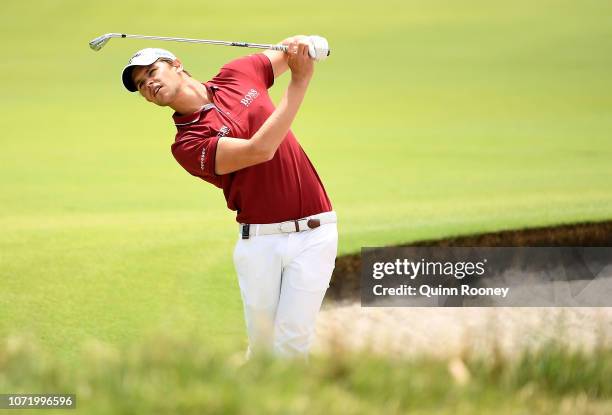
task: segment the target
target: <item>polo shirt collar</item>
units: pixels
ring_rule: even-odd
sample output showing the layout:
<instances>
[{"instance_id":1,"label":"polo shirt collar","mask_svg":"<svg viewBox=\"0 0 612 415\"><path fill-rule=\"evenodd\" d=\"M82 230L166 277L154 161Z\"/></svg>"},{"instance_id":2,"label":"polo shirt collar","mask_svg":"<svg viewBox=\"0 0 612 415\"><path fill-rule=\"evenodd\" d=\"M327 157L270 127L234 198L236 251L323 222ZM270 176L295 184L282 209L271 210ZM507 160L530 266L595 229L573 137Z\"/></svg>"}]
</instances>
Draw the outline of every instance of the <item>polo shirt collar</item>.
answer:
<instances>
[{"instance_id":1,"label":"polo shirt collar","mask_svg":"<svg viewBox=\"0 0 612 415\"><path fill-rule=\"evenodd\" d=\"M180 114L176 112L172 116L176 126L180 126L192 124L198 122L204 112L211 109L215 107L214 103L210 103L205 105L201 108L195 112L190 114ZM210 96L212 97L214 93L213 91L217 87L209 86L206 82L204 84L208 91Z\"/></svg>"}]
</instances>

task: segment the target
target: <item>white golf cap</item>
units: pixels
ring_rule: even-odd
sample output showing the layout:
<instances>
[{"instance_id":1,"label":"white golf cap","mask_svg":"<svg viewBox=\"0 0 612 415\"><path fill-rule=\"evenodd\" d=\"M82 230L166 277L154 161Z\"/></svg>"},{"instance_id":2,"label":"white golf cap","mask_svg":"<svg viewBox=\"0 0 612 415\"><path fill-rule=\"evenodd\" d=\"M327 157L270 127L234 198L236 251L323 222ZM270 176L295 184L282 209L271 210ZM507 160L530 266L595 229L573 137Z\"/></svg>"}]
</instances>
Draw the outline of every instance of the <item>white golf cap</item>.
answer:
<instances>
[{"instance_id":1,"label":"white golf cap","mask_svg":"<svg viewBox=\"0 0 612 415\"><path fill-rule=\"evenodd\" d=\"M132 72L134 67L139 66L147 66L152 64L161 58L167 58L174 61L177 58L172 53L166 50L158 48L145 48L135 53L130 59L122 72L122 80L125 87L131 92L136 92L137 89L132 79Z\"/></svg>"}]
</instances>

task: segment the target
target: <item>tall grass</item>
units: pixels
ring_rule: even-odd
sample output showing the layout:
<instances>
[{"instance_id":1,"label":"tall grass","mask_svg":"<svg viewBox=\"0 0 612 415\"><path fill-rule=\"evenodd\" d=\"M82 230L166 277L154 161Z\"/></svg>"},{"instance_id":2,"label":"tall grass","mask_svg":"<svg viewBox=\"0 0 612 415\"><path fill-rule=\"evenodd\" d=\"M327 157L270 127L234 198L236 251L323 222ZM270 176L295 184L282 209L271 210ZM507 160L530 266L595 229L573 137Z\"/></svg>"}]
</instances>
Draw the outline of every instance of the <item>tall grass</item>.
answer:
<instances>
[{"instance_id":1,"label":"tall grass","mask_svg":"<svg viewBox=\"0 0 612 415\"><path fill-rule=\"evenodd\" d=\"M91 414L342 414L451 413L455 414L502 413L583 413L604 414L612 411L612 349L601 348L589 353L569 349L557 343L532 351L526 351L517 359L504 359L501 354L486 359L475 356L456 357L450 360L429 358L405 359L348 353L314 356L307 362L275 359L269 356L258 356L248 362L239 354L207 350L205 339L165 332L153 335L131 346L120 349L100 342L91 341L83 345L78 365L67 367L36 346L36 341L26 336L13 336L0 340L0 393L77 393L77 412ZM74 409L54 412L75 414Z\"/></svg>"}]
</instances>

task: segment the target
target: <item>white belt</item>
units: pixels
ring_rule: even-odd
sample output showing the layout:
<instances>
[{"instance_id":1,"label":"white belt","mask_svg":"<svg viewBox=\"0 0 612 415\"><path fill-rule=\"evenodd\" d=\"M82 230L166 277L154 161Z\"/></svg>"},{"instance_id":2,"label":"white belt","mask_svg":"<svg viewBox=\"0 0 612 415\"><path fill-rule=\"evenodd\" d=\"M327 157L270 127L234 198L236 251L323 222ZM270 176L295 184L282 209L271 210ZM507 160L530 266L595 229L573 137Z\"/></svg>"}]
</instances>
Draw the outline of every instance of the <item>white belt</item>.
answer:
<instances>
[{"instance_id":1,"label":"white belt","mask_svg":"<svg viewBox=\"0 0 612 415\"><path fill-rule=\"evenodd\" d=\"M300 232L316 228L325 224L337 222L337 217L335 211L330 211L295 220L287 221L278 223L264 224L239 224L239 231L242 236L242 239L248 239L254 236L287 233Z\"/></svg>"}]
</instances>

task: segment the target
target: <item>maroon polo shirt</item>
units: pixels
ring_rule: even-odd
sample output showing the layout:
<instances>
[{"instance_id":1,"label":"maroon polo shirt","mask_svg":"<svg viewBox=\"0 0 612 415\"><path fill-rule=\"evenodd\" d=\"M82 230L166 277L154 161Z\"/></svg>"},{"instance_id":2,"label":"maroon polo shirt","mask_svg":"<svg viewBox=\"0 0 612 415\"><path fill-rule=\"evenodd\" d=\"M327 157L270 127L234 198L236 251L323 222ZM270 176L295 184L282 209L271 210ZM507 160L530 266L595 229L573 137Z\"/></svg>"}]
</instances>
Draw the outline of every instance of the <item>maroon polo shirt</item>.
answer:
<instances>
[{"instance_id":1,"label":"maroon polo shirt","mask_svg":"<svg viewBox=\"0 0 612 415\"><path fill-rule=\"evenodd\" d=\"M223 66L218 74L211 80L204 83L212 100L211 104L192 114L182 115L175 113L173 117L177 130L175 141L171 147L173 155L183 168L193 175L222 188L229 209L237 211L236 220L240 223L273 223L292 220L332 210L331 204L322 183L313 166L292 132L288 132L271 160L224 175L215 175L215 158L218 139L224 136L246 139L250 139L275 109L267 90L275 83L271 61L263 54L256 54L234 60Z\"/></svg>"}]
</instances>

